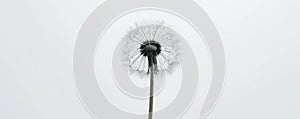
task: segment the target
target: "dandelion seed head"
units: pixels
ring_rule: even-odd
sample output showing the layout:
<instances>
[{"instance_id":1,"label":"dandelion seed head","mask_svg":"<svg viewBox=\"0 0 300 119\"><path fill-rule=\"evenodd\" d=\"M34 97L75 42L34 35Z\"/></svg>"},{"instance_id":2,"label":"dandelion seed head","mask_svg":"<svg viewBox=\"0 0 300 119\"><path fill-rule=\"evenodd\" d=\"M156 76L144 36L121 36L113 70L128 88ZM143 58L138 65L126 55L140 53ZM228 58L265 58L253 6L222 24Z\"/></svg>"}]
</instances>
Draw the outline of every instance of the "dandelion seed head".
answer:
<instances>
[{"instance_id":1,"label":"dandelion seed head","mask_svg":"<svg viewBox=\"0 0 300 119\"><path fill-rule=\"evenodd\" d=\"M137 24L135 28L134 28L130 30L124 38L125 38L126 42L126 55L128 59L130 70L135 71L147 73L149 68L149 63L147 58L147 54L152 53L156 58L156 70L159 71L166 71L173 64L177 62L177 54L176 50L177 44L176 39L174 39L174 32L171 28L166 26L162 24L147 24L139 26Z\"/></svg>"}]
</instances>

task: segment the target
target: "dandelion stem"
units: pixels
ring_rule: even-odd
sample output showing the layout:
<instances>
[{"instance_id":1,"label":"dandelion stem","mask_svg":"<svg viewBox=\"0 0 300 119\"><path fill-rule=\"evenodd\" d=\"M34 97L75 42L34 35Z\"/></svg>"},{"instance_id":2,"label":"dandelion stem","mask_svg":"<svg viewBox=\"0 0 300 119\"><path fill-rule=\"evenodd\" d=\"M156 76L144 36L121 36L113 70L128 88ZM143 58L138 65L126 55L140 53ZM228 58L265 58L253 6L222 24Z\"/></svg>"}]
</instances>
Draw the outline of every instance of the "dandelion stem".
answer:
<instances>
[{"instance_id":1,"label":"dandelion stem","mask_svg":"<svg viewBox=\"0 0 300 119\"><path fill-rule=\"evenodd\" d=\"M154 65L153 65L151 66L150 67L150 91L149 106L149 110L148 119L152 119L153 113L153 101L154 95L153 97L154 85Z\"/></svg>"}]
</instances>

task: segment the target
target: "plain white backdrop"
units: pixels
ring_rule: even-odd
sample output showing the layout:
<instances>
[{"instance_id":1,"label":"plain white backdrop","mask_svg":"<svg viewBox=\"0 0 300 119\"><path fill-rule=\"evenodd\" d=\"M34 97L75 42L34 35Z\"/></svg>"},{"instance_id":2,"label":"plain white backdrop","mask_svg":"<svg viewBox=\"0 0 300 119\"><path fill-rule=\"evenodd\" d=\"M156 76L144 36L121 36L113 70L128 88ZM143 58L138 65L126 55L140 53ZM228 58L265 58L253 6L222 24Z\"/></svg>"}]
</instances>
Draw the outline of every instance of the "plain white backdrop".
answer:
<instances>
[{"instance_id":1,"label":"plain white backdrop","mask_svg":"<svg viewBox=\"0 0 300 119\"><path fill-rule=\"evenodd\" d=\"M223 94L217 106L208 119L300 119L300 62L300 21L300 2L296 0L195 0L209 15L214 22L222 37L225 49L227 64L226 75L226 83ZM92 119L81 104L75 90L72 71L72 58L75 41L80 28L84 21L93 10L105 0L5 0L0 0L0 7L0 119Z\"/></svg>"}]
</instances>

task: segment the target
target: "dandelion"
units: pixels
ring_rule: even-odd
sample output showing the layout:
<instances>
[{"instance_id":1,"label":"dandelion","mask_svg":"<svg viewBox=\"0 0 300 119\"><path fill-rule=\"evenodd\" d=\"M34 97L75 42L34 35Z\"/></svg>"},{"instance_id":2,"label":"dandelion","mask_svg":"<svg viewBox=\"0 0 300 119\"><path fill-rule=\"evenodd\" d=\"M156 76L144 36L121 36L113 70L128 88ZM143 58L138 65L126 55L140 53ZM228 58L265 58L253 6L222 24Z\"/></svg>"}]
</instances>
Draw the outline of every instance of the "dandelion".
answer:
<instances>
[{"instance_id":1,"label":"dandelion","mask_svg":"<svg viewBox=\"0 0 300 119\"><path fill-rule=\"evenodd\" d=\"M177 62L176 58L177 54L175 48L176 50L176 41L174 38L174 33L172 29L168 27L161 24L148 24L139 26L138 25L127 34L125 38L127 41L126 49L127 47L127 58L128 56L130 70L135 71L142 73L143 72L150 76L150 89L149 106L148 119L152 119L153 113L153 101L154 95L153 97L154 87L154 76L159 72L167 71L173 63Z\"/></svg>"}]
</instances>

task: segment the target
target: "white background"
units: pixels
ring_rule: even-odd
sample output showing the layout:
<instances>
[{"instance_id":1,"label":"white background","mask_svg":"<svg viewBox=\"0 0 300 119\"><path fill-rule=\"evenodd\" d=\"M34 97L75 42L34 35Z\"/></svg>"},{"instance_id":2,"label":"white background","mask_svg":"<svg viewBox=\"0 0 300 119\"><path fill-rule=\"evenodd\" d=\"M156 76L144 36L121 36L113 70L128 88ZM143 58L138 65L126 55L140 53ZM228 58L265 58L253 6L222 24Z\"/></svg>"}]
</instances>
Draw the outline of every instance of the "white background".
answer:
<instances>
[{"instance_id":1,"label":"white background","mask_svg":"<svg viewBox=\"0 0 300 119\"><path fill-rule=\"evenodd\" d=\"M300 2L296 0L197 0L196 2L204 8L214 22L222 37L225 49L227 62L227 73L226 84L223 95L215 109L209 117L211 119L300 119L300 107L300 62L300 21ZM74 86L74 82L72 78L72 58L75 41L80 28L84 21L93 10L104 1L102 0L0 0L0 119L92 119L79 102Z\"/></svg>"}]
</instances>

